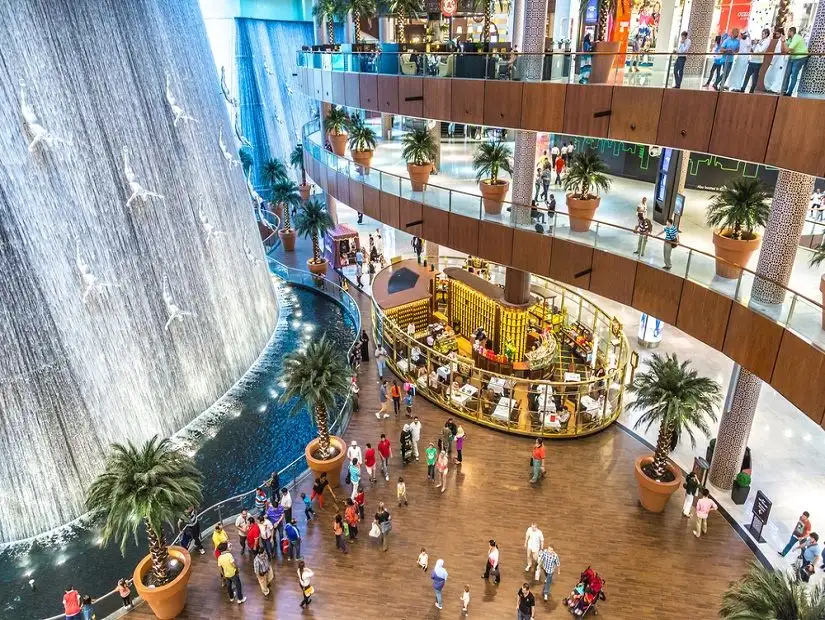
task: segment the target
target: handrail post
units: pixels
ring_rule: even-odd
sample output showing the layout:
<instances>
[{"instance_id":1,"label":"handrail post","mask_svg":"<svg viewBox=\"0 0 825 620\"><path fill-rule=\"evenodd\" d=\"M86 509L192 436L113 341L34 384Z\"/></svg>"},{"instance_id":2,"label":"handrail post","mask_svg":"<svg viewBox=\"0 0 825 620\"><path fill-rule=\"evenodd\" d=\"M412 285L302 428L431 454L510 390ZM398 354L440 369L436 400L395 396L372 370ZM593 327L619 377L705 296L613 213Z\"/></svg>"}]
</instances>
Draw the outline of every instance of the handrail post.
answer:
<instances>
[{"instance_id":1,"label":"handrail post","mask_svg":"<svg viewBox=\"0 0 825 620\"><path fill-rule=\"evenodd\" d=\"M692 258L693 248L689 248L689 251L686 265L685 274L685 278L687 279L689 274L691 262Z\"/></svg>"},{"instance_id":2,"label":"handrail post","mask_svg":"<svg viewBox=\"0 0 825 620\"><path fill-rule=\"evenodd\" d=\"M795 310L796 303L798 298L797 294L794 293L791 301L791 305L789 309L789 313L785 325L790 327L792 316Z\"/></svg>"}]
</instances>

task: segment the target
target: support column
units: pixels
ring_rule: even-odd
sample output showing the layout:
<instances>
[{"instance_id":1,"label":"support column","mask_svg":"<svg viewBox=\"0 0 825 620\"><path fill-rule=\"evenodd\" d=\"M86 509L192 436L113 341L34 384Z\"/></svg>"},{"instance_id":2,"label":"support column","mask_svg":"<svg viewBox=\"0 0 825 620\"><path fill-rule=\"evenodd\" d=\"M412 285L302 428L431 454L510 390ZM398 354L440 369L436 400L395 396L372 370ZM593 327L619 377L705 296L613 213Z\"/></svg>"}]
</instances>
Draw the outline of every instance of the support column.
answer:
<instances>
[{"instance_id":1,"label":"support column","mask_svg":"<svg viewBox=\"0 0 825 620\"><path fill-rule=\"evenodd\" d=\"M391 114L381 113L381 126L382 138L388 141L392 139L393 119L393 115Z\"/></svg>"},{"instance_id":2,"label":"support column","mask_svg":"<svg viewBox=\"0 0 825 620\"><path fill-rule=\"evenodd\" d=\"M798 90L798 97L822 98L825 91L825 56L816 56L810 55L806 67L803 69ZM809 42L809 53L814 54L825 54L825 6L820 2L813 20Z\"/></svg>"},{"instance_id":3,"label":"support column","mask_svg":"<svg viewBox=\"0 0 825 620\"><path fill-rule=\"evenodd\" d=\"M679 171L679 176L677 184L677 193L684 194L686 185L687 177L689 171L690 151L683 151L682 156L681 165Z\"/></svg>"},{"instance_id":4,"label":"support column","mask_svg":"<svg viewBox=\"0 0 825 620\"><path fill-rule=\"evenodd\" d=\"M697 54L707 54L711 37L711 29L715 0L693 0L691 7L687 31L692 42L690 52ZM692 82L704 79L703 73L706 57L700 55L696 56L688 56L685 66L684 74L687 79L693 78Z\"/></svg>"},{"instance_id":5,"label":"support column","mask_svg":"<svg viewBox=\"0 0 825 620\"><path fill-rule=\"evenodd\" d=\"M507 266L505 273L504 298L506 302L516 305L523 305L530 301L530 273L513 268Z\"/></svg>"},{"instance_id":6,"label":"support column","mask_svg":"<svg viewBox=\"0 0 825 620\"><path fill-rule=\"evenodd\" d=\"M395 18L390 16L380 16L378 19L378 26L379 42L395 42L396 38Z\"/></svg>"},{"instance_id":7,"label":"support column","mask_svg":"<svg viewBox=\"0 0 825 620\"><path fill-rule=\"evenodd\" d=\"M326 196L326 202L327 210L336 226L338 225L339 221L337 208L338 204L335 198L328 194Z\"/></svg>"},{"instance_id":8,"label":"support column","mask_svg":"<svg viewBox=\"0 0 825 620\"><path fill-rule=\"evenodd\" d=\"M536 133L529 131L515 131L515 143L511 198L512 202L511 221L515 226L531 224L531 212L530 205L534 195L534 181L536 161Z\"/></svg>"},{"instance_id":9,"label":"support column","mask_svg":"<svg viewBox=\"0 0 825 620\"><path fill-rule=\"evenodd\" d=\"M664 0L661 4L661 11L659 17L658 37L656 44L656 52L671 52L673 49L673 42L671 39L671 34L675 12L675 3L671 0Z\"/></svg>"},{"instance_id":10,"label":"support column","mask_svg":"<svg viewBox=\"0 0 825 620\"><path fill-rule=\"evenodd\" d=\"M436 243L426 240L424 248L424 254L428 265L434 265L438 268L440 246Z\"/></svg>"},{"instance_id":11,"label":"support column","mask_svg":"<svg viewBox=\"0 0 825 620\"><path fill-rule=\"evenodd\" d=\"M511 11L512 31L511 39L512 45L517 47L522 52L524 17L524 4L525 0L513 0Z\"/></svg>"},{"instance_id":12,"label":"support column","mask_svg":"<svg viewBox=\"0 0 825 620\"><path fill-rule=\"evenodd\" d=\"M343 27L343 33L344 43L353 44L354 42L354 25L352 12L348 11L345 16Z\"/></svg>"},{"instance_id":13,"label":"support column","mask_svg":"<svg viewBox=\"0 0 825 620\"><path fill-rule=\"evenodd\" d=\"M429 127L429 132L434 142L436 155L433 164L433 171L436 175L440 169L441 143L441 121L436 120L433 123L432 127Z\"/></svg>"}]
</instances>

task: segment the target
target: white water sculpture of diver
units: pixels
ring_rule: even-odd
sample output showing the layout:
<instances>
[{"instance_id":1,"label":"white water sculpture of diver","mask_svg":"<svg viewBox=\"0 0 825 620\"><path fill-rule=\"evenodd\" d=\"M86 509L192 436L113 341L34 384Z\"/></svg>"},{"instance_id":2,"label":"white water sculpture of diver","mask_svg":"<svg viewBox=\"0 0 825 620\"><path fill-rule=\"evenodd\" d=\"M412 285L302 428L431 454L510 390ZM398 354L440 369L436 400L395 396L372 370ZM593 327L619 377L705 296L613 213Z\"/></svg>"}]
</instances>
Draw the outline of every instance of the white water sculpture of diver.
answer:
<instances>
[{"instance_id":1,"label":"white water sculpture of diver","mask_svg":"<svg viewBox=\"0 0 825 620\"><path fill-rule=\"evenodd\" d=\"M170 76L168 72L166 72L166 86L165 97L174 117L173 126L177 127L179 121L183 121L185 122L192 121L196 123L199 122L195 118L185 113L182 107L178 103L171 90L170 80Z\"/></svg>"},{"instance_id":2,"label":"white water sculpture of diver","mask_svg":"<svg viewBox=\"0 0 825 620\"><path fill-rule=\"evenodd\" d=\"M254 150L254 147L242 133L240 127L240 113L238 108L236 106L234 114L234 119L233 123L236 136L238 140L241 145L250 149Z\"/></svg>"},{"instance_id":3,"label":"white water sculpture of diver","mask_svg":"<svg viewBox=\"0 0 825 620\"><path fill-rule=\"evenodd\" d=\"M251 198L257 207L259 212L264 200L255 190L251 181L251 167L247 174L246 181L248 192Z\"/></svg>"},{"instance_id":4,"label":"white water sculpture of diver","mask_svg":"<svg viewBox=\"0 0 825 620\"><path fill-rule=\"evenodd\" d=\"M229 151L225 142L222 135L222 128L219 128L219 146L224 158L228 163L230 169L240 164L239 160L233 157L233 155Z\"/></svg>"},{"instance_id":5,"label":"white water sculpture of diver","mask_svg":"<svg viewBox=\"0 0 825 620\"><path fill-rule=\"evenodd\" d=\"M136 181L136 176L129 163L128 147L123 146L124 173L128 183L131 194L126 203L126 208L130 207L132 202L137 199L144 201L148 198L155 198L164 199L163 195L153 192L147 190Z\"/></svg>"},{"instance_id":6,"label":"white water sculpture of diver","mask_svg":"<svg viewBox=\"0 0 825 620\"><path fill-rule=\"evenodd\" d=\"M174 321L181 321L187 316L195 318L198 316L194 313L189 311L185 311L175 304L171 292L168 278L165 274L163 277L163 298L166 308L168 316L164 329L168 331L170 324Z\"/></svg>"},{"instance_id":7,"label":"white water sculpture of diver","mask_svg":"<svg viewBox=\"0 0 825 620\"><path fill-rule=\"evenodd\" d=\"M49 131L40 123L37 115L34 109L28 101L26 94L26 83L21 78L20 83L20 110L24 125L31 138L28 145L29 152L33 152L36 146L42 142L47 146L51 148L60 143L71 145L71 143L59 138Z\"/></svg>"},{"instance_id":8,"label":"white water sculpture of diver","mask_svg":"<svg viewBox=\"0 0 825 620\"><path fill-rule=\"evenodd\" d=\"M274 76L275 72L273 70L265 60L263 64L263 65L265 72L269 75Z\"/></svg>"},{"instance_id":9,"label":"white water sculpture of diver","mask_svg":"<svg viewBox=\"0 0 825 620\"><path fill-rule=\"evenodd\" d=\"M213 237L217 237L224 234L224 231L217 229L209 220L203 207L203 196L201 196L198 214L203 229L206 234L206 243L208 244Z\"/></svg>"},{"instance_id":10,"label":"white water sculpture of diver","mask_svg":"<svg viewBox=\"0 0 825 620\"><path fill-rule=\"evenodd\" d=\"M91 270L89 264L85 262L82 256L79 239L75 238L76 244L76 266L80 274L84 287L85 287L82 300L85 305L90 294L94 291L101 291L105 288L113 287L120 288L119 283L104 281L97 277Z\"/></svg>"},{"instance_id":11,"label":"white water sculpture of diver","mask_svg":"<svg viewBox=\"0 0 825 620\"><path fill-rule=\"evenodd\" d=\"M226 82L225 70L225 66L221 66L221 70L220 83L221 91L226 101L235 108L237 107L237 100L231 96L229 90L228 86Z\"/></svg>"},{"instance_id":12,"label":"white water sculpture of diver","mask_svg":"<svg viewBox=\"0 0 825 620\"><path fill-rule=\"evenodd\" d=\"M247 234L245 231L243 238L243 248L247 259L254 265L260 263L264 262L257 256L255 254L249 246L247 242Z\"/></svg>"}]
</instances>

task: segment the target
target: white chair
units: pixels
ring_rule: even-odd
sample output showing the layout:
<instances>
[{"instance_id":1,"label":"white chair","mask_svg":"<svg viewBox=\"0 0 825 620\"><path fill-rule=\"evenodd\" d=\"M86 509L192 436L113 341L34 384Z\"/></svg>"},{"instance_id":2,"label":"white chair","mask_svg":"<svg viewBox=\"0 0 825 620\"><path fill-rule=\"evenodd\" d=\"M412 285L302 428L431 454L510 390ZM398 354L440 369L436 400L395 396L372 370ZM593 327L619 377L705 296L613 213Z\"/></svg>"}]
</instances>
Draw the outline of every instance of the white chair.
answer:
<instances>
[{"instance_id":1,"label":"white chair","mask_svg":"<svg viewBox=\"0 0 825 620\"><path fill-rule=\"evenodd\" d=\"M417 72L417 68L416 63L411 61L411 54L407 53L408 54L401 54L400 59L400 63L401 73L407 75L415 75Z\"/></svg>"}]
</instances>

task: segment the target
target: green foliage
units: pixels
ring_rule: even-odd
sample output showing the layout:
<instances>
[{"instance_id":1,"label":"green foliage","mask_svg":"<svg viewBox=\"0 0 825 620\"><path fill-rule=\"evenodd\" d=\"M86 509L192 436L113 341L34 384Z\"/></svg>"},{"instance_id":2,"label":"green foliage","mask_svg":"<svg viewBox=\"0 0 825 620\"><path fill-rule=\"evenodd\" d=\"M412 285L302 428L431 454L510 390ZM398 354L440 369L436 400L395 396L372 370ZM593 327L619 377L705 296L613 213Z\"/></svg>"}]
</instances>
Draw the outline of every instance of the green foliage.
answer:
<instances>
[{"instance_id":1,"label":"green foliage","mask_svg":"<svg viewBox=\"0 0 825 620\"><path fill-rule=\"evenodd\" d=\"M155 436L139 447L129 442L125 444L115 443L111 445L104 470L89 487L86 498L88 510L104 515L105 521L102 532L104 544L113 538L119 541L121 552L125 552L126 542L131 534L137 542L138 531L143 527L151 528L156 536L162 537L164 524L174 524L189 507L198 506L202 500L202 476L191 459L175 449L167 438L162 440Z\"/></svg>"},{"instance_id":2,"label":"green foliage","mask_svg":"<svg viewBox=\"0 0 825 620\"><path fill-rule=\"evenodd\" d=\"M633 428L644 427L645 432L655 424L660 426L653 466L659 479L665 474L667 455L677 445L682 433L687 433L693 448L696 444L694 428L707 437L711 434L707 419L717 421L715 408L722 401L722 391L719 383L709 378L699 376L696 370L690 367L690 362L679 362L675 354L663 356L654 352L646 370L638 373L629 390L636 398L629 408L642 412Z\"/></svg>"},{"instance_id":3,"label":"green foliage","mask_svg":"<svg viewBox=\"0 0 825 620\"><path fill-rule=\"evenodd\" d=\"M730 187L725 186L720 193L713 197L707 208L707 222L709 226L726 231L725 236L736 240L753 239L755 229L764 227L767 223L770 212L769 196L764 185L757 179L740 179L732 182Z\"/></svg>"},{"instance_id":4,"label":"green foliage","mask_svg":"<svg viewBox=\"0 0 825 620\"><path fill-rule=\"evenodd\" d=\"M324 124L327 132L334 135L338 135L345 134L349 129L351 121L349 116L344 108L332 105L327 115Z\"/></svg>"},{"instance_id":5,"label":"green foliage","mask_svg":"<svg viewBox=\"0 0 825 620\"><path fill-rule=\"evenodd\" d=\"M325 206L318 199L311 199L304 204L302 210L297 213L295 224L296 232L302 237L315 239L323 236L326 232L334 227L334 223Z\"/></svg>"},{"instance_id":6,"label":"green foliage","mask_svg":"<svg viewBox=\"0 0 825 620\"><path fill-rule=\"evenodd\" d=\"M375 151L377 144L377 136L374 130L370 127L359 117L355 116L350 120L349 137L349 145L351 150L356 151Z\"/></svg>"},{"instance_id":7,"label":"green foliage","mask_svg":"<svg viewBox=\"0 0 825 620\"><path fill-rule=\"evenodd\" d=\"M809 261L809 265L813 267L818 266L825 260L825 241L821 244L813 249L812 255Z\"/></svg>"},{"instance_id":8,"label":"green foliage","mask_svg":"<svg viewBox=\"0 0 825 620\"><path fill-rule=\"evenodd\" d=\"M302 143L297 143L290 155L290 165L299 170L301 175L301 181L303 185L307 185L306 178L306 174L304 158L304 151Z\"/></svg>"},{"instance_id":9,"label":"green foliage","mask_svg":"<svg viewBox=\"0 0 825 620\"><path fill-rule=\"evenodd\" d=\"M721 620L822 620L825 616L825 587L821 583L814 586L803 583L784 570L770 570L754 560L747 574L739 581L731 584L723 596L723 602L720 614Z\"/></svg>"},{"instance_id":10,"label":"green foliage","mask_svg":"<svg viewBox=\"0 0 825 620\"><path fill-rule=\"evenodd\" d=\"M263 181L272 188L281 181L288 180L288 171L285 165L279 159L272 159L264 164L262 172Z\"/></svg>"},{"instance_id":11,"label":"green foliage","mask_svg":"<svg viewBox=\"0 0 825 620\"><path fill-rule=\"evenodd\" d=\"M749 487L751 483L751 475L745 472L741 472L737 474L735 480L735 484L741 487Z\"/></svg>"},{"instance_id":12,"label":"green foliage","mask_svg":"<svg viewBox=\"0 0 825 620\"><path fill-rule=\"evenodd\" d=\"M423 0L389 0L389 8L391 12L396 18L407 19L415 17L419 14L424 12L424 7Z\"/></svg>"},{"instance_id":13,"label":"green foliage","mask_svg":"<svg viewBox=\"0 0 825 620\"><path fill-rule=\"evenodd\" d=\"M603 192L609 191L612 183L608 176L609 168L593 148L574 154L570 161L566 174L562 181L565 191L571 193L572 197L581 200L587 200L595 198ZM596 193L592 194L593 189Z\"/></svg>"},{"instance_id":14,"label":"green foliage","mask_svg":"<svg viewBox=\"0 0 825 620\"><path fill-rule=\"evenodd\" d=\"M435 143L429 131L425 128L417 128L403 136L402 142L403 146L402 155L406 162L411 164L420 166L432 163L435 159L437 152Z\"/></svg>"},{"instance_id":15,"label":"green foliage","mask_svg":"<svg viewBox=\"0 0 825 620\"><path fill-rule=\"evenodd\" d=\"M271 201L282 206L281 226L282 230L287 231L291 230L290 211L298 208L301 204L301 200L297 185L288 178L284 178L275 183L271 190Z\"/></svg>"},{"instance_id":16,"label":"green foliage","mask_svg":"<svg viewBox=\"0 0 825 620\"><path fill-rule=\"evenodd\" d=\"M479 181L489 178L492 184L496 184L499 179L499 172L503 170L512 175L512 153L509 146L499 141L490 141L479 144L473 159L473 166L476 172L476 180Z\"/></svg>"},{"instance_id":17,"label":"green foliage","mask_svg":"<svg viewBox=\"0 0 825 620\"><path fill-rule=\"evenodd\" d=\"M329 21L327 22L332 22L337 18L339 18L346 12L340 0L318 0L312 10L312 15Z\"/></svg>"}]
</instances>

